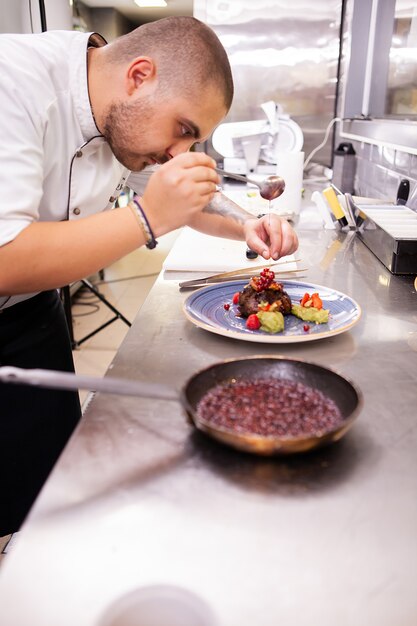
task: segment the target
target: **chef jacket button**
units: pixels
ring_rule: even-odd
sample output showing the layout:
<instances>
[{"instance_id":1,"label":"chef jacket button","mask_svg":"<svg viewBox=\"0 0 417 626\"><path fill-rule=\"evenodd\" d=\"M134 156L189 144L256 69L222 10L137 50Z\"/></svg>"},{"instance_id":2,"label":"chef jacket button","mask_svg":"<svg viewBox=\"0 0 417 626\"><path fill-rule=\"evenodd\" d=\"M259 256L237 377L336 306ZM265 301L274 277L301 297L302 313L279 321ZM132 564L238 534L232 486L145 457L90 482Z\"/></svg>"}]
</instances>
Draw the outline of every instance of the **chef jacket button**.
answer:
<instances>
[{"instance_id":1,"label":"chef jacket button","mask_svg":"<svg viewBox=\"0 0 417 626\"><path fill-rule=\"evenodd\" d=\"M81 150L78 150L75 154L75 156L79 158L82 157L83 154Z\"/></svg>"},{"instance_id":2,"label":"chef jacket button","mask_svg":"<svg viewBox=\"0 0 417 626\"><path fill-rule=\"evenodd\" d=\"M76 215L79 215L81 211L80 210L78 207L73 209L73 213Z\"/></svg>"}]
</instances>

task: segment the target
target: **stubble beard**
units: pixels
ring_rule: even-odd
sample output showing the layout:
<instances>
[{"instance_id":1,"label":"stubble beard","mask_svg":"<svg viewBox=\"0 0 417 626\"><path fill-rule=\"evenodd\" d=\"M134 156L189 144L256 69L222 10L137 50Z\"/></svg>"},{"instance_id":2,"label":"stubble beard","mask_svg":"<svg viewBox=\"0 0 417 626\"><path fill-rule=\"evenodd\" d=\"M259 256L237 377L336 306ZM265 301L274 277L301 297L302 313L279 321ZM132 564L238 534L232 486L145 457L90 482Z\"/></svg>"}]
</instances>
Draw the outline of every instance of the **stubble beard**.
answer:
<instances>
[{"instance_id":1,"label":"stubble beard","mask_svg":"<svg viewBox=\"0 0 417 626\"><path fill-rule=\"evenodd\" d=\"M133 104L121 103L112 103L105 119L103 130L103 135L108 143L115 157L123 166L132 171L141 171L150 163L149 159L159 160L158 157L150 154L143 154L131 151L132 141L132 137L135 137L134 144L140 148L140 144L145 144L144 132L138 133L138 125L141 128L146 128L154 115L152 106L150 102L137 102Z\"/></svg>"}]
</instances>

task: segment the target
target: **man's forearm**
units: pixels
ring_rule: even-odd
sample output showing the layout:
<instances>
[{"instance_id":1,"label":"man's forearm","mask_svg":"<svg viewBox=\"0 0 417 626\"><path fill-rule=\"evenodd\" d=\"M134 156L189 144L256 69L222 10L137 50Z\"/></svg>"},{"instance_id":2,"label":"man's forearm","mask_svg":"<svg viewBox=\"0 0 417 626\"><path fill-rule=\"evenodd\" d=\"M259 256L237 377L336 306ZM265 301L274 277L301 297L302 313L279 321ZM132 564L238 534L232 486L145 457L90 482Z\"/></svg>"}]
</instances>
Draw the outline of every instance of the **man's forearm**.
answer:
<instances>
[{"instance_id":1,"label":"man's forearm","mask_svg":"<svg viewBox=\"0 0 417 626\"><path fill-rule=\"evenodd\" d=\"M244 239L243 224L250 219L254 219L254 216L247 212L241 207L221 193L216 193L212 200L193 221L190 226L198 230L212 235L241 240Z\"/></svg>"},{"instance_id":2,"label":"man's forearm","mask_svg":"<svg viewBox=\"0 0 417 626\"><path fill-rule=\"evenodd\" d=\"M145 243L143 235L130 209L126 207L91 216L81 220L61 222L35 222L23 230L12 242L0 247L0 295L11 295L27 293L60 287L85 277L107 266Z\"/></svg>"}]
</instances>

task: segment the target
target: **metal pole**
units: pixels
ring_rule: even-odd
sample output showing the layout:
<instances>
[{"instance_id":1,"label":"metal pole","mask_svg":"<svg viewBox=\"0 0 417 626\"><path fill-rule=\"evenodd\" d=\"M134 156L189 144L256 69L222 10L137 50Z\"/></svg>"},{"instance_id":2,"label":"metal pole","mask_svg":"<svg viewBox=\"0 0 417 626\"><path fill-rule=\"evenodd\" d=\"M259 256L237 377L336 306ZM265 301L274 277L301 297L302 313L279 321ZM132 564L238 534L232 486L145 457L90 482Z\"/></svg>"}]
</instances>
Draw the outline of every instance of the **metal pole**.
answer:
<instances>
[{"instance_id":1,"label":"metal pole","mask_svg":"<svg viewBox=\"0 0 417 626\"><path fill-rule=\"evenodd\" d=\"M39 0L40 18L41 24L41 28L42 32L48 31L47 30L46 16L44 0Z\"/></svg>"}]
</instances>

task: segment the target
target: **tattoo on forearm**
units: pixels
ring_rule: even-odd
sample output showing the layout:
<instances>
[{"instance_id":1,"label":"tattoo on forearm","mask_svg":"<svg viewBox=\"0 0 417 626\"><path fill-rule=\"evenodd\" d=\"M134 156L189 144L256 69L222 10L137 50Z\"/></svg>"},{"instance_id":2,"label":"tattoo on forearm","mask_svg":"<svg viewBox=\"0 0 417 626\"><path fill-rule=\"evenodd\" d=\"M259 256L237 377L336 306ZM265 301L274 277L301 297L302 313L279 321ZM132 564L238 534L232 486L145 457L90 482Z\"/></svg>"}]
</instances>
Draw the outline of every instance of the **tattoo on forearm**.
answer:
<instances>
[{"instance_id":1,"label":"tattoo on forearm","mask_svg":"<svg viewBox=\"0 0 417 626\"><path fill-rule=\"evenodd\" d=\"M216 193L211 201L203 210L205 213L222 215L223 217L231 219L240 224L244 223L249 219L253 219L254 216L249 213L221 193Z\"/></svg>"}]
</instances>

